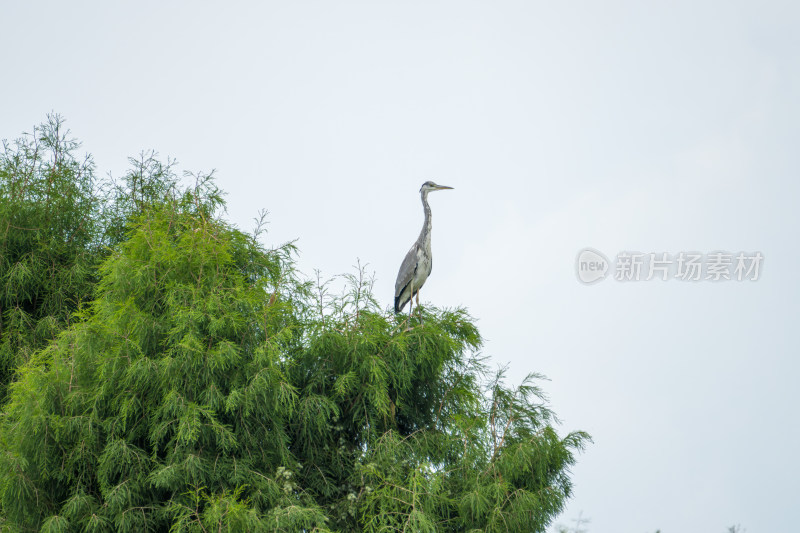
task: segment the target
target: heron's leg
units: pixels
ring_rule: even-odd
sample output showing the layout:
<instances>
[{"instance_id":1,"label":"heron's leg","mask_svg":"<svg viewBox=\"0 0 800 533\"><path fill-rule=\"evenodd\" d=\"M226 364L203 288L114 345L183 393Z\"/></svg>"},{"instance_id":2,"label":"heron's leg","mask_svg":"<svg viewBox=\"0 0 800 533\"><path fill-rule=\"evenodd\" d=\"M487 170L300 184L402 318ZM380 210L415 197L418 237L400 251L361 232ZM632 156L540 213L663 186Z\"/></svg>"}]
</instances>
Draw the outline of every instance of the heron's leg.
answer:
<instances>
[{"instance_id":1,"label":"heron's leg","mask_svg":"<svg viewBox=\"0 0 800 533\"><path fill-rule=\"evenodd\" d=\"M413 298L414 294L413 289L413 279L410 287L411 291L411 295L409 301L409 319L410 319L412 315L413 305Z\"/></svg>"}]
</instances>

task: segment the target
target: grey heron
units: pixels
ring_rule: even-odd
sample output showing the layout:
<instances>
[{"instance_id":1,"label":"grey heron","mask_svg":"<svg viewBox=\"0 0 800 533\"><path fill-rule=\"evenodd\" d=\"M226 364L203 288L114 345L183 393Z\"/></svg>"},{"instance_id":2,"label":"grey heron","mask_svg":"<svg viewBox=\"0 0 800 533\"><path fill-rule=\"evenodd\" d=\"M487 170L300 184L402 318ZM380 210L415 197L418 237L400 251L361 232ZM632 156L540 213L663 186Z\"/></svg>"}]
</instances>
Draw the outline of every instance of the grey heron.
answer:
<instances>
[{"instance_id":1,"label":"grey heron","mask_svg":"<svg viewBox=\"0 0 800 533\"><path fill-rule=\"evenodd\" d=\"M431 217L431 210L427 200L428 193L434 191L452 189L452 187L438 185L431 181L427 181L421 185L420 191L424 212L424 223L419 236L406 255L400 267L395 286L395 298L394 311L399 314L406 304L411 301L409 315L413 309L412 297L417 296L417 306L419 306L419 291L429 276L432 270L431 235L432 222Z\"/></svg>"}]
</instances>

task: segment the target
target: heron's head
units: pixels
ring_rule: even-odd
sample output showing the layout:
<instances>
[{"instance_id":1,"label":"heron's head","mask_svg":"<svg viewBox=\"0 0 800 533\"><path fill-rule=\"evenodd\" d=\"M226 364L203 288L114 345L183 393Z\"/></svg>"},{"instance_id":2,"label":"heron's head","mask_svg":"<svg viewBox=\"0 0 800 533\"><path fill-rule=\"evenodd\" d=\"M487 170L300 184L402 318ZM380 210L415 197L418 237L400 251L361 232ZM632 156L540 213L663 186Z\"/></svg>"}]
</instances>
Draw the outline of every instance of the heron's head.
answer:
<instances>
[{"instance_id":1,"label":"heron's head","mask_svg":"<svg viewBox=\"0 0 800 533\"><path fill-rule=\"evenodd\" d=\"M453 189L452 187L437 184L432 181L427 181L422 184L420 191L421 193L425 193L433 191Z\"/></svg>"}]
</instances>

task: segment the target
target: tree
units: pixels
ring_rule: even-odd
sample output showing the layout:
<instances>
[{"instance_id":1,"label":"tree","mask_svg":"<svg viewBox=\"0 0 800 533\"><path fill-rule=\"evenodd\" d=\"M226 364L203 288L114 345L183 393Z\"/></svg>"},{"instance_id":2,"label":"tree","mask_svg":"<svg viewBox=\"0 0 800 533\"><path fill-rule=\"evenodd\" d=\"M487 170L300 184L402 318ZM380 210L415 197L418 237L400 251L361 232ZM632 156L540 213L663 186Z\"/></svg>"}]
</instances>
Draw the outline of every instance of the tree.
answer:
<instances>
[{"instance_id":1,"label":"tree","mask_svg":"<svg viewBox=\"0 0 800 533\"><path fill-rule=\"evenodd\" d=\"M51 114L45 122L14 142L3 142L3 150L0 154L0 403L5 399L6 388L19 365L28 360L33 352L44 347L66 325L81 303L90 299L98 262L102 254L100 243L101 202L95 191L94 165L91 157L77 158L76 152L80 144L70 137L59 116Z\"/></svg>"},{"instance_id":2,"label":"tree","mask_svg":"<svg viewBox=\"0 0 800 533\"><path fill-rule=\"evenodd\" d=\"M580 431L559 438L553 426L555 420L533 375L514 388L505 386L503 372L490 373L480 356L481 337L465 310L424 308L420 321L383 313L371 295L371 282L361 274L349 277L349 291L334 298L298 279L293 269L291 244L268 250L257 239L223 222L221 196L211 177L200 177L195 186L183 190L174 184L150 195L99 269L94 298L47 347L31 353L12 386L0 426L0 492L6 529L20 531L542 531L562 509L571 492L569 468L589 437Z\"/></svg>"},{"instance_id":3,"label":"tree","mask_svg":"<svg viewBox=\"0 0 800 533\"><path fill-rule=\"evenodd\" d=\"M144 152L137 158L129 158L130 168L119 182L96 178L93 157L76 155L81 144L72 137L61 116L52 113L47 120L11 143L4 141L0 161L0 405L5 400L7 387L21 364L28 360L33 352L46 346L70 322L81 305L91 300L98 277L98 266L112 248L124 240L132 222L150 206L175 195L178 180L173 170L174 161L161 162L155 152Z\"/></svg>"}]
</instances>

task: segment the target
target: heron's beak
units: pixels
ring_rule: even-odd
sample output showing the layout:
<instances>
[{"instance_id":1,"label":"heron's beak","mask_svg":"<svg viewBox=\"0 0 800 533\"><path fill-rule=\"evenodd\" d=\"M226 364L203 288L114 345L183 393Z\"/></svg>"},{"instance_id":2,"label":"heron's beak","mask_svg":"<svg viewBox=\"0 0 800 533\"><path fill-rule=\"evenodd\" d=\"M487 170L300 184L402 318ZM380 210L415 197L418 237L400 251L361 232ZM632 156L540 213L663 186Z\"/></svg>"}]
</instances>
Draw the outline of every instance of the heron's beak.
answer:
<instances>
[{"instance_id":1,"label":"heron's beak","mask_svg":"<svg viewBox=\"0 0 800 533\"><path fill-rule=\"evenodd\" d=\"M445 186L441 185L437 185L436 190L446 190L453 189L453 187Z\"/></svg>"}]
</instances>

